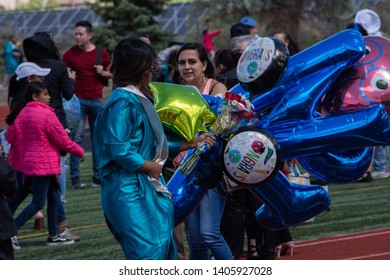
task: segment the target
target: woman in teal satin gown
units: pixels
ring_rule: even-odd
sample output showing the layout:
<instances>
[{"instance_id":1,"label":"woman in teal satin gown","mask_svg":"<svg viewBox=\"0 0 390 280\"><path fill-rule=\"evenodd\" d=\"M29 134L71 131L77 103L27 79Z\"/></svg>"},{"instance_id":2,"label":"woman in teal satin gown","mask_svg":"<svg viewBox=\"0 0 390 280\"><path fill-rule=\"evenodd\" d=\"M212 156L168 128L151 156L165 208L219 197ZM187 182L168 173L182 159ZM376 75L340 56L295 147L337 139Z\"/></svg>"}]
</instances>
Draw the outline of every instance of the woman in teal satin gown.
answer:
<instances>
[{"instance_id":1,"label":"woman in teal satin gown","mask_svg":"<svg viewBox=\"0 0 390 280\"><path fill-rule=\"evenodd\" d=\"M127 259L148 259L152 260L167 259L176 259L177 255L173 234L174 224L174 214L169 192L162 176L162 166L167 156L168 148L162 125L152 104L141 91L151 80L156 60L156 55L152 47L136 37L132 36L119 42L115 48L111 67L115 89L97 117L93 142L93 147L97 160L102 184L101 195L101 203L108 227L120 244Z\"/></svg>"}]
</instances>

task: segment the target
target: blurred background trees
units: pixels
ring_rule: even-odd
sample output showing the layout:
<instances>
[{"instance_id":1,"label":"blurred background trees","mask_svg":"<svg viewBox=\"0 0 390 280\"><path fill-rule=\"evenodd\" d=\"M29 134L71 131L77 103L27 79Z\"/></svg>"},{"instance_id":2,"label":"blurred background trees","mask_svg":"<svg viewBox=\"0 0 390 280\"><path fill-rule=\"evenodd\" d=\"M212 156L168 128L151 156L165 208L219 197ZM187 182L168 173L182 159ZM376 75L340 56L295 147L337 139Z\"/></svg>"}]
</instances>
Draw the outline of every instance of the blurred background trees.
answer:
<instances>
[{"instance_id":1,"label":"blurred background trees","mask_svg":"<svg viewBox=\"0 0 390 280\"><path fill-rule=\"evenodd\" d=\"M213 0L212 5L210 5L208 0L195 0L194 2L199 8L206 7L209 9L207 17L213 19L213 27L226 29L224 39L220 35L214 39L217 46L223 46L223 42L227 35L231 25L239 21L241 17L249 15L253 17L257 22L258 36L270 36L279 31L286 31L296 40L301 50L306 48L346 28L348 24L352 22L354 14L359 10L366 8L371 9L377 12L381 18L382 24L382 30L385 36L390 33L390 18L386 16L390 13L390 1L382 0L347 0L343 1L333 0L322 1L316 0Z\"/></svg>"}]
</instances>

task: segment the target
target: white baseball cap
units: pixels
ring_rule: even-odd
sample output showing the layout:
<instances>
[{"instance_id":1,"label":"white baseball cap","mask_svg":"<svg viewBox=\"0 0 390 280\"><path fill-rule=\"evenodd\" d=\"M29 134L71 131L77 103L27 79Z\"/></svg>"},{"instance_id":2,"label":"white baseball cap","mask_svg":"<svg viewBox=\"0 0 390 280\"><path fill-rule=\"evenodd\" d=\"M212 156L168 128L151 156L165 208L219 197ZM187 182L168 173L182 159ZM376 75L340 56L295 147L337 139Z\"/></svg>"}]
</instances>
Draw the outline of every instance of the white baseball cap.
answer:
<instances>
[{"instance_id":1,"label":"white baseball cap","mask_svg":"<svg viewBox=\"0 0 390 280\"><path fill-rule=\"evenodd\" d=\"M42 68L37 65L37 64L30 62L22 62L17 68L15 72L15 73L17 76L17 80L19 80L32 75L39 76L46 76L50 73L51 69L49 68Z\"/></svg>"},{"instance_id":2,"label":"white baseball cap","mask_svg":"<svg viewBox=\"0 0 390 280\"><path fill-rule=\"evenodd\" d=\"M366 30L368 35L381 36L381 32L379 31L381 27L381 21L379 15L375 12L369 9L365 9L358 11L355 16L354 21L355 24L359 24Z\"/></svg>"}]
</instances>

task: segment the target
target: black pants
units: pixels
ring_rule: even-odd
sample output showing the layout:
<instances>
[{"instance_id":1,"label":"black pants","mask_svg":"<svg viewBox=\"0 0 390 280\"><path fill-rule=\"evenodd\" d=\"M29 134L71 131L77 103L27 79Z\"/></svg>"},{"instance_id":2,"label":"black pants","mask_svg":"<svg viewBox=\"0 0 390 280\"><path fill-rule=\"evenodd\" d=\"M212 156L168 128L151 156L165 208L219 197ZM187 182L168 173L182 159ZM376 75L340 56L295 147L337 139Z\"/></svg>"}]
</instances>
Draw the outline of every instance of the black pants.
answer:
<instances>
[{"instance_id":1,"label":"black pants","mask_svg":"<svg viewBox=\"0 0 390 280\"><path fill-rule=\"evenodd\" d=\"M246 231L248 240L248 251L250 251L249 239L256 239L256 250L258 254L257 259L274 259L275 255L274 246L275 248L274 231L266 228L259 224L255 217L256 210L263 204L249 190L244 189L229 194L225 207L221 223L221 231L234 256L237 260L243 253L245 231ZM250 255L249 258L253 258Z\"/></svg>"},{"instance_id":2,"label":"black pants","mask_svg":"<svg viewBox=\"0 0 390 280\"><path fill-rule=\"evenodd\" d=\"M225 206L224 211L221 222L221 232L230 248L231 251L235 259L239 259L243 253L245 230L245 211L247 195L247 190L241 190L229 194Z\"/></svg>"},{"instance_id":3,"label":"black pants","mask_svg":"<svg viewBox=\"0 0 390 280\"><path fill-rule=\"evenodd\" d=\"M257 259L270 260L275 259L275 253L274 246L275 248L274 232L276 231L263 227L256 219L255 214L258 209L264 203L258 199L248 191L248 197L246 211L245 219L246 229L248 240L248 251L250 247L249 240L254 238L256 241L256 250L259 255L255 257L249 256L250 259Z\"/></svg>"}]
</instances>

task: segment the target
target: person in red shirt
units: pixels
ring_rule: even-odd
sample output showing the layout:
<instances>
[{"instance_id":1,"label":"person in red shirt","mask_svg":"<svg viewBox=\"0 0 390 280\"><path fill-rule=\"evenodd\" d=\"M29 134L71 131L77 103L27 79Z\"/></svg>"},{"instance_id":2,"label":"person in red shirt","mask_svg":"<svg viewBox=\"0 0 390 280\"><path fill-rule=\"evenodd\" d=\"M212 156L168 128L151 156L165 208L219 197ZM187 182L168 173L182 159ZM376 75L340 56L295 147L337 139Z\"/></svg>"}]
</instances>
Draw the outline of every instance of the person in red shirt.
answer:
<instances>
[{"instance_id":1,"label":"person in red shirt","mask_svg":"<svg viewBox=\"0 0 390 280\"><path fill-rule=\"evenodd\" d=\"M75 35L76 45L71 48L64 53L63 59L70 72L76 73L75 88L75 94L78 98L80 102L81 114L81 119L79 125L72 133L72 138L77 144L82 144L84 135L86 118L88 117L90 132L90 136L92 141L94 124L98 113L103 105L103 90L107 80L113 76L108 69L111 63L109 54L106 49L97 46L91 42L93 36L91 23L87 21L81 21L76 23L75 28ZM81 183L79 178L80 174L80 160L71 155L70 160L70 176L73 188L82 188L86 185ZM92 152L93 160L93 171L92 186L96 187L100 186L100 181L98 171L96 167L96 159Z\"/></svg>"},{"instance_id":2,"label":"person in red shirt","mask_svg":"<svg viewBox=\"0 0 390 280\"><path fill-rule=\"evenodd\" d=\"M216 36L222 33L223 31L224 30L220 29L214 31L210 31L211 23L211 19L206 19L205 24L206 24L204 29L203 30L203 44L208 54L210 61L214 61L215 51L212 39Z\"/></svg>"}]
</instances>

